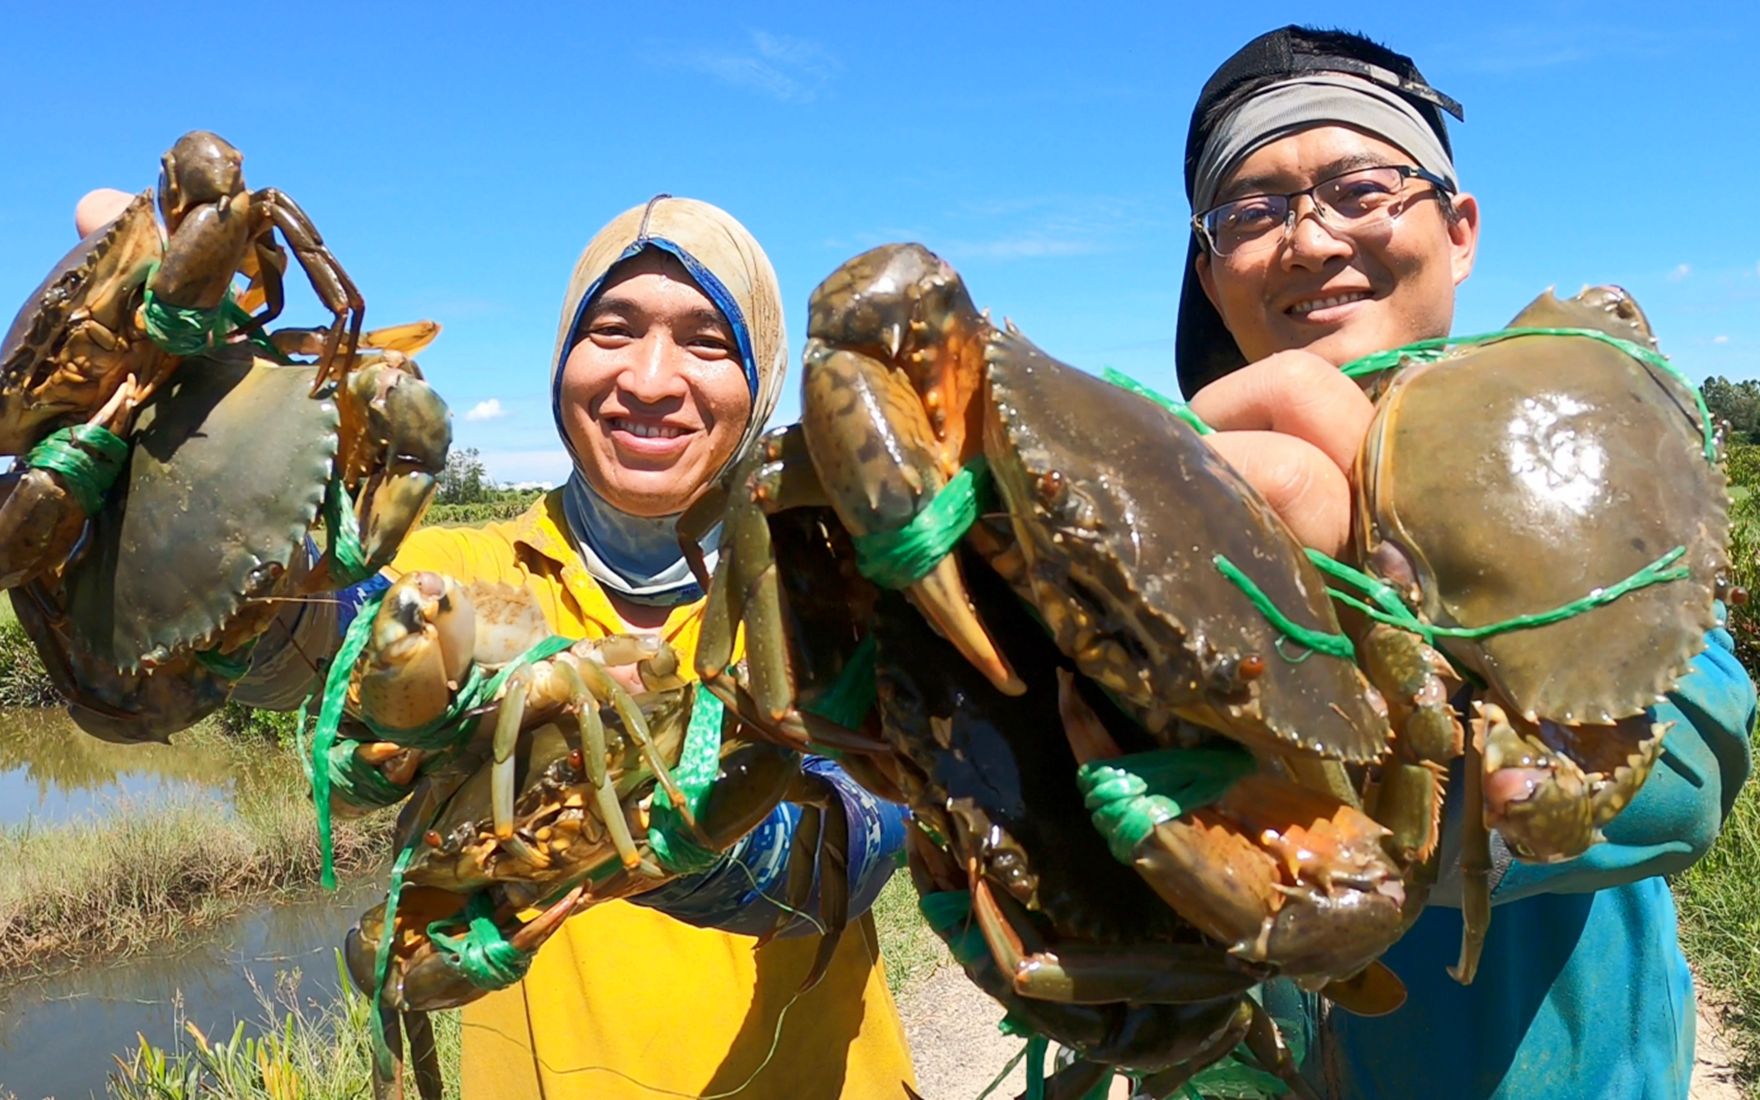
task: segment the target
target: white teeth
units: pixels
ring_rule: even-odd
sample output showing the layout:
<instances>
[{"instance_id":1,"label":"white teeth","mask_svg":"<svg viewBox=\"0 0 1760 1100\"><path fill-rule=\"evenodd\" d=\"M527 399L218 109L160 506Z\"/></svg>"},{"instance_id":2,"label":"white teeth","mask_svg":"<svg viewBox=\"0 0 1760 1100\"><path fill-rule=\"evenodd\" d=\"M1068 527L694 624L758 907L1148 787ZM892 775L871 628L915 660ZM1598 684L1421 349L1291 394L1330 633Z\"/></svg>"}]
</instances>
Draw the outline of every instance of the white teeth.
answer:
<instances>
[{"instance_id":1,"label":"white teeth","mask_svg":"<svg viewBox=\"0 0 1760 1100\"><path fill-rule=\"evenodd\" d=\"M1301 316L1318 309L1328 308L1366 299L1371 296L1366 292L1349 292L1320 299L1303 301L1291 307L1289 311L1292 315Z\"/></svg>"},{"instance_id":2,"label":"white teeth","mask_svg":"<svg viewBox=\"0 0 1760 1100\"><path fill-rule=\"evenodd\" d=\"M641 438L675 438L684 434L683 430L660 425L654 425L624 420L620 420L615 424L619 429Z\"/></svg>"}]
</instances>

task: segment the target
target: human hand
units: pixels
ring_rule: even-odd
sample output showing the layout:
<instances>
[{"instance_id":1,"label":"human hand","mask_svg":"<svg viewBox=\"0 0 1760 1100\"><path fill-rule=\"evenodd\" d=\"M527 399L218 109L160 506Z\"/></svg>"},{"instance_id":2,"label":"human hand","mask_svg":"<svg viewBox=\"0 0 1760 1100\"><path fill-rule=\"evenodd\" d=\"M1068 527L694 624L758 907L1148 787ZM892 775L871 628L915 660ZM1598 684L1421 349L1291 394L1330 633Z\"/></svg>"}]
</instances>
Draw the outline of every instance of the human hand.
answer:
<instances>
[{"instance_id":1,"label":"human hand","mask_svg":"<svg viewBox=\"0 0 1760 1100\"><path fill-rule=\"evenodd\" d=\"M1356 456L1375 409L1356 384L1324 358L1304 350L1283 351L1229 374L1201 390L1189 403L1193 412L1218 431L1205 438L1272 506L1302 543L1336 557L1350 541L1352 512L1351 477Z\"/></svg>"},{"instance_id":2,"label":"human hand","mask_svg":"<svg viewBox=\"0 0 1760 1100\"><path fill-rule=\"evenodd\" d=\"M130 193L112 188L100 188L89 192L80 199L75 208L75 225L77 235L82 239L93 231L120 216L124 209L134 198Z\"/></svg>"}]
</instances>

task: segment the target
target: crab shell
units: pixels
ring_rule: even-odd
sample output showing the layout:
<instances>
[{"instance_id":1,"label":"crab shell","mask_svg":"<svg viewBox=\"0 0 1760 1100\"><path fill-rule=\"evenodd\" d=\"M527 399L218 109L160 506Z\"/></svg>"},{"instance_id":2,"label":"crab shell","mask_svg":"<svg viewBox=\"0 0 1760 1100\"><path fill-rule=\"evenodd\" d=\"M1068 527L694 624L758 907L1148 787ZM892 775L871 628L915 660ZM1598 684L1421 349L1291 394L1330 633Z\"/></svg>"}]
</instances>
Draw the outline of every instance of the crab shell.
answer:
<instances>
[{"instance_id":1,"label":"crab shell","mask_svg":"<svg viewBox=\"0 0 1760 1100\"><path fill-rule=\"evenodd\" d=\"M276 365L239 349L227 349L208 359L188 362L138 414L128 466L105 508L94 518L90 546L64 576L66 602L79 644L120 670L131 671L167 662L183 650L213 648L222 642L222 631L248 610L265 621L278 607L266 598L278 592L322 504L336 456L338 415L334 399L309 399L314 368Z\"/></svg>"},{"instance_id":2,"label":"crab shell","mask_svg":"<svg viewBox=\"0 0 1760 1100\"><path fill-rule=\"evenodd\" d=\"M1713 627L1716 584L1728 567L1728 498L1724 474L1708 457L1692 393L1666 372L1592 338L1530 334L1463 350L1440 360L1402 369L1387 385L1359 456L1359 551L1369 568L1404 589L1424 619L1437 626L1480 626L1566 605L1630 577L1678 545L1689 577L1634 590L1609 603L1546 626L1501 633L1482 640L1443 639L1437 644L1453 659L1478 673L1525 718L1603 724L1640 713L1679 679ZM1616 288L1599 286L1563 302L1547 292L1514 319L1513 326L1592 328L1653 347L1647 323L1630 298Z\"/></svg>"},{"instance_id":3,"label":"crab shell","mask_svg":"<svg viewBox=\"0 0 1760 1100\"><path fill-rule=\"evenodd\" d=\"M79 329L88 322L114 335L125 331L152 262L160 258L161 244L150 191L137 195L119 217L88 235L61 259L24 303L0 345L0 454L22 454L53 429L82 421L101 408L135 366L135 357L108 352L80 335ZM157 354L151 344L143 340L138 345L143 355Z\"/></svg>"},{"instance_id":4,"label":"crab shell","mask_svg":"<svg viewBox=\"0 0 1760 1100\"><path fill-rule=\"evenodd\" d=\"M1214 561L1224 555L1251 578L1284 616L1313 631L1340 633L1322 578L1276 513L1190 427L1162 406L1059 362L1013 332L999 332L989 341L985 450L1026 560L1034 604L1063 650L1075 657L1081 670L1140 709L1168 711L1220 730L1258 750L1364 763L1384 755L1389 733L1373 690L1351 660L1310 651L1288 640Z\"/></svg>"}]
</instances>

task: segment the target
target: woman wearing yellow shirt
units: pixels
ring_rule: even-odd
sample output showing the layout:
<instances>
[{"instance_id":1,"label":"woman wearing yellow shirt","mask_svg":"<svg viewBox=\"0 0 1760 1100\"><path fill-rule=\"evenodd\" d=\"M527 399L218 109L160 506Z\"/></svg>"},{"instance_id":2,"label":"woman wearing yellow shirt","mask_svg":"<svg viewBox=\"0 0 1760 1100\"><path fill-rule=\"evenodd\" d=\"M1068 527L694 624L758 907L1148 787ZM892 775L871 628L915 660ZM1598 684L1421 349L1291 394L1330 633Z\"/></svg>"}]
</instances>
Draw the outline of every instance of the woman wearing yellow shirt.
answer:
<instances>
[{"instance_id":1,"label":"woman wearing yellow shirt","mask_svg":"<svg viewBox=\"0 0 1760 1100\"><path fill-rule=\"evenodd\" d=\"M473 529L418 529L401 548L391 575L417 570L522 586L539 597L553 632L581 639L625 632L659 633L688 662L697 642L704 601L676 547L676 516L755 443L785 378L786 347L779 290L769 259L742 225L708 203L661 196L614 219L582 251L567 290L550 375L555 423L575 463L571 479L514 521ZM775 925L779 885L799 810L785 803L714 868L628 902L610 901L574 916L538 951L524 980L464 1008L462 1083L465 1098L645 1100L661 1097L898 1099L913 1081L902 1029L882 974L871 918L850 929L817 987L796 996L820 943L815 935L782 936L759 947L753 936ZM316 657L334 652L344 626L378 578L330 602L297 607L285 633L271 631L233 697L253 705L292 707L309 688ZM850 912L863 912L883 883L902 839L902 810L876 803L825 760L807 766L831 782L851 817ZM94 191L77 211L83 229L107 221L126 194Z\"/></svg>"},{"instance_id":2,"label":"woman wearing yellow shirt","mask_svg":"<svg viewBox=\"0 0 1760 1100\"><path fill-rule=\"evenodd\" d=\"M673 520L698 493L755 442L784 379L787 357L779 290L769 260L740 223L706 203L662 197L613 219L582 252L565 298L551 378L557 425L576 465L571 480L515 521L479 529L424 529L409 538L396 566L521 585L540 596L553 630L572 638L628 631L658 632L688 659L696 645L704 602L678 552ZM823 982L789 1006L813 959L817 937L778 938L757 949L750 937L694 927L633 904L611 902L574 917L539 951L525 980L464 1009L462 1086L465 1097L642 1098L685 1096L898 1098L911 1076L902 1030L881 972L871 919L849 930ZM777 911L759 902L756 927L774 920Z\"/></svg>"}]
</instances>

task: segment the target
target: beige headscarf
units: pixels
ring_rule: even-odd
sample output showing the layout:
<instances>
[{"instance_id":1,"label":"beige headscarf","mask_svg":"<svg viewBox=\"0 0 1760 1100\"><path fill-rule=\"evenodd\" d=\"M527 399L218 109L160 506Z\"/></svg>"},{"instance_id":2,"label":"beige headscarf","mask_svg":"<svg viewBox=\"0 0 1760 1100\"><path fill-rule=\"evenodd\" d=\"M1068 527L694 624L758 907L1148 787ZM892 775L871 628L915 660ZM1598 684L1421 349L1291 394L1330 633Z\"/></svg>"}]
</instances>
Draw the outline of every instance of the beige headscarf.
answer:
<instances>
[{"instance_id":1,"label":"beige headscarf","mask_svg":"<svg viewBox=\"0 0 1760 1100\"><path fill-rule=\"evenodd\" d=\"M559 435L574 458L561 416L560 375L581 317L614 267L648 248L658 248L676 257L733 328L752 401L752 414L734 452L717 477L749 452L774 408L786 376L787 348L779 286L769 258L744 226L721 209L704 202L661 195L612 219L587 245L576 264L563 305L551 370L552 402ZM675 516L646 519L618 511L592 490L579 470L578 457L564 497L570 527L588 570L608 588L634 601L663 605L687 602L700 594L676 545Z\"/></svg>"}]
</instances>

